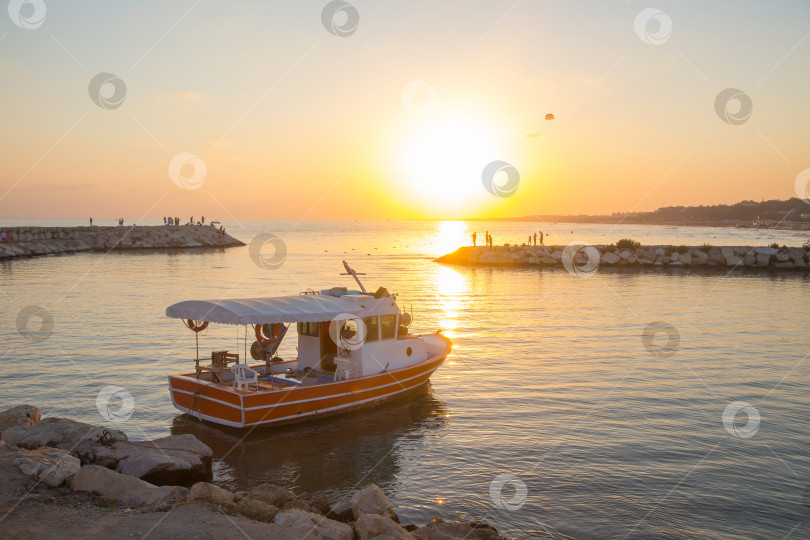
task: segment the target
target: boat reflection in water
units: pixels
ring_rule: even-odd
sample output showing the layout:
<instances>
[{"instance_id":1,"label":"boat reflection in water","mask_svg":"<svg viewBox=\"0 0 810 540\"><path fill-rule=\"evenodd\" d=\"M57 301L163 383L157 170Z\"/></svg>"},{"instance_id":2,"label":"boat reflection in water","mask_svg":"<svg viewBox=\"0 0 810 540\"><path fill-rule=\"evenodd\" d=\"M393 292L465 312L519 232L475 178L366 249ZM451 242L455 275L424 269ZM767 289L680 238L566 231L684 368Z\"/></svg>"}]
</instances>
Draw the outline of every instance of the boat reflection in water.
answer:
<instances>
[{"instance_id":1,"label":"boat reflection in water","mask_svg":"<svg viewBox=\"0 0 810 540\"><path fill-rule=\"evenodd\" d=\"M300 496L309 497L316 493L325 495L334 503L350 495L355 490L373 483L389 493L395 491L400 462L412 451L418 452L423 437L439 430L446 424L449 415L444 403L433 395L428 385L415 394L377 407L298 425L256 429L249 432L201 422L193 417L183 414L176 416L171 431L173 435L191 433L213 450L215 482L233 491L247 490L263 483L277 484L295 492Z\"/></svg>"}]
</instances>

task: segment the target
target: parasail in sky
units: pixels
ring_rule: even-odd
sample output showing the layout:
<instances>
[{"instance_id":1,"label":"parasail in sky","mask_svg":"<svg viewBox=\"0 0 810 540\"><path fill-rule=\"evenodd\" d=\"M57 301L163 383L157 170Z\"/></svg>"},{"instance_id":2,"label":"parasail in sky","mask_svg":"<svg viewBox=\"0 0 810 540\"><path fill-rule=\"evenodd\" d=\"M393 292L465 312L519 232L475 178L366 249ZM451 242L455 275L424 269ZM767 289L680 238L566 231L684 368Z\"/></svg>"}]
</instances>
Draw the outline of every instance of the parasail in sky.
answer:
<instances>
[{"instance_id":1,"label":"parasail in sky","mask_svg":"<svg viewBox=\"0 0 810 540\"><path fill-rule=\"evenodd\" d=\"M545 116L545 120L554 120L554 114L546 114Z\"/></svg>"}]
</instances>

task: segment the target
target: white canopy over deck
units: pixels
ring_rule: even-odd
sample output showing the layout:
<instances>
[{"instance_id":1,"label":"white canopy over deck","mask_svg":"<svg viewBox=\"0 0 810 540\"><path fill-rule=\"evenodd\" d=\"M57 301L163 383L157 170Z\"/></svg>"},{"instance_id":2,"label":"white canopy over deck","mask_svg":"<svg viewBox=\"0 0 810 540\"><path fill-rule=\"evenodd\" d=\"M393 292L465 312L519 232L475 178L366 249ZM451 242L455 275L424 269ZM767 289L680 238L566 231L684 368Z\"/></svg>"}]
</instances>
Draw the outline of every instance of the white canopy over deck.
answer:
<instances>
[{"instance_id":1,"label":"white canopy over deck","mask_svg":"<svg viewBox=\"0 0 810 540\"><path fill-rule=\"evenodd\" d=\"M331 296L319 295L296 295L278 297L210 300L193 300L180 302L167 308L166 313L168 317L225 324L242 325L329 321L343 314L358 316L363 312L363 308L354 302Z\"/></svg>"}]
</instances>

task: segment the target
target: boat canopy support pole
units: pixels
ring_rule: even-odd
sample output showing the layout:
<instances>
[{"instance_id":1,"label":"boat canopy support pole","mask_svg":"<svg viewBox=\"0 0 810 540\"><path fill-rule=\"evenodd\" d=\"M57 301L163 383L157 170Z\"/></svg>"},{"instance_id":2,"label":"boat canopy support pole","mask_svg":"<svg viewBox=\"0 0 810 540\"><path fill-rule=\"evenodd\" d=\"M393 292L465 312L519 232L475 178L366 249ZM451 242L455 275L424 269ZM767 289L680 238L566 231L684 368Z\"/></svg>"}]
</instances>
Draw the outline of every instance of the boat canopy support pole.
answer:
<instances>
[{"instance_id":1,"label":"boat canopy support pole","mask_svg":"<svg viewBox=\"0 0 810 540\"><path fill-rule=\"evenodd\" d=\"M366 294L368 293L358 277L360 275L366 275L363 273L356 273L353 269L349 267L348 263L344 259L343 264L347 271L347 273L341 273L341 275L351 275L355 280L363 293Z\"/></svg>"}]
</instances>

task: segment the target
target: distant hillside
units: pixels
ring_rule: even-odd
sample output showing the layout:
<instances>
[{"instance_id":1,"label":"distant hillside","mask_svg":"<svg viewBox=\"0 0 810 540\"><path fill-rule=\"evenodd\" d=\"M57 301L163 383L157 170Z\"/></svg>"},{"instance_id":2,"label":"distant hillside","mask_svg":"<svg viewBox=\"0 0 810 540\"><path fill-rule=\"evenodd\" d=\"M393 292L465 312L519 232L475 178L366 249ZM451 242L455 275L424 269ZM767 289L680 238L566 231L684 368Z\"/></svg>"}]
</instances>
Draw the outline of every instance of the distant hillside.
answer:
<instances>
[{"instance_id":1,"label":"distant hillside","mask_svg":"<svg viewBox=\"0 0 810 540\"><path fill-rule=\"evenodd\" d=\"M614 223L619 222L641 224L650 224L730 226L753 226L758 223L763 226L806 229L810 224L810 205L797 197L786 200L774 200L758 202L752 201L742 201L732 205L690 206L677 206L663 207L651 212L614 213L610 215L549 215L499 219L492 221L554 221L588 223Z\"/></svg>"}]
</instances>

